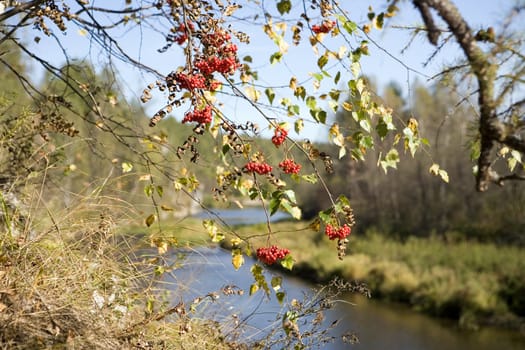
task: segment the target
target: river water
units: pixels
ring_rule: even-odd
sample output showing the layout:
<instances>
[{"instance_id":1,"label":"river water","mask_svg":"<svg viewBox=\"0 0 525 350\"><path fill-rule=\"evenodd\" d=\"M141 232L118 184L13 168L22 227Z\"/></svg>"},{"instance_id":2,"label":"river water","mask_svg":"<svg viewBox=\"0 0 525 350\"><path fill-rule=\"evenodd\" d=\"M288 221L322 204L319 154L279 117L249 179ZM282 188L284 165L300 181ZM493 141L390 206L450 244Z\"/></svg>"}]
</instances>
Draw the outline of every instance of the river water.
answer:
<instances>
[{"instance_id":1,"label":"river water","mask_svg":"<svg viewBox=\"0 0 525 350\"><path fill-rule=\"evenodd\" d=\"M409 309L405 306L389 304L354 295L348 295L325 315L324 325L329 325L335 320L339 320L339 325L329 333L337 337L347 331L353 331L357 336L360 343L348 344L338 340L333 343L323 345L321 349L407 350L525 350L525 336L510 331L493 329L483 329L479 331L470 331L460 330L451 322L433 319ZM219 299L206 298L194 308L197 315L210 316L217 320L230 325L233 329L236 319L246 325L240 337L249 340L261 338L271 330L281 326L281 321L275 317L280 312L286 311L286 306L280 306L274 295L269 300L261 290L251 296L248 295L249 286L254 282L250 269L253 261L248 261L236 272L231 265L231 253L219 247L178 250L173 256L174 260L180 261L179 267L165 279L166 287L172 291L177 297L173 304L183 301L189 304L196 296L203 296L216 291ZM304 295L310 293L314 286L300 279L289 276L282 276L283 280L282 286L286 294L284 305L292 299L302 300ZM228 285L239 287L246 292L242 295L227 296L219 292ZM265 218L264 213L251 212L241 223L256 223L255 217ZM224 217L240 218L239 211L220 214ZM267 280L280 273L273 271L269 271ZM237 224L237 221L229 221L228 224Z\"/></svg>"}]
</instances>

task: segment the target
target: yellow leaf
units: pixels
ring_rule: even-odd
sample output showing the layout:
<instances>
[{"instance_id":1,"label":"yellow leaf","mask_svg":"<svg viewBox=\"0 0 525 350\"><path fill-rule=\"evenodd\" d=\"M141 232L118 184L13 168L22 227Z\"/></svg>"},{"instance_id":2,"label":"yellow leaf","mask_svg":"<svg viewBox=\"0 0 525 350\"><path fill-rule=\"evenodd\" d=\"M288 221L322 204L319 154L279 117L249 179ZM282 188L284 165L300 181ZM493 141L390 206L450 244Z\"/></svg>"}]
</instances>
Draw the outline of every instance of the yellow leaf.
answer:
<instances>
[{"instance_id":1,"label":"yellow leaf","mask_svg":"<svg viewBox=\"0 0 525 350\"><path fill-rule=\"evenodd\" d=\"M133 169L133 165L132 164L127 162L123 162L121 165L123 173L127 173L131 171Z\"/></svg>"},{"instance_id":2,"label":"yellow leaf","mask_svg":"<svg viewBox=\"0 0 525 350\"><path fill-rule=\"evenodd\" d=\"M244 264L244 258L242 254L240 249L234 249L232 252L232 264L236 271L237 270Z\"/></svg>"},{"instance_id":3,"label":"yellow leaf","mask_svg":"<svg viewBox=\"0 0 525 350\"><path fill-rule=\"evenodd\" d=\"M254 283L250 287L249 295L252 295L258 291L259 287L258 285Z\"/></svg>"},{"instance_id":4,"label":"yellow leaf","mask_svg":"<svg viewBox=\"0 0 525 350\"><path fill-rule=\"evenodd\" d=\"M342 106L345 110L350 112L351 110L352 112L353 107L350 103L345 101L345 102L342 103Z\"/></svg>"},{"instance_id":5,"label":"yellow leaf","mask_svg":"<svg viewBox=\"0 0 525 350\"><path fill-rule=\"evenodd\" d=\"M251 86L245 88L245 93L249 99L255 102L257 102L260 97L260 91Z\"/></svg>"},{"instance_id":6,"label":"yellow leaf","mask_svg":"<svg viewBox=\"0 0 525 350\"><path fill-rule=\"evenodd\" d=\"M78 32L79 35L82 36L86 36L88 32L84 29L79 29Z\"/></svg>"},{"instance_id":7,"label":"yellow leaf","mask_svg":"<svg viewBox=\"0 0 525 350\"><path fill-rule=\"evenodd\" d=\"M290 80L289 86L292 90L296 91L295 90L297 87L297 79L294 75Z\"/></svg>"},{"instance_id":8,"label":"yellow leaf","mask_svg":"<svg viewBox=\"0 0 525 350\"><path fill-rule=\"evenodd\" d=\"M238 244L242 243L242 240L239 238L232 238L231 241L232 246L235 246L233 247L240 245Z\"/></svg>"}]
</instances>

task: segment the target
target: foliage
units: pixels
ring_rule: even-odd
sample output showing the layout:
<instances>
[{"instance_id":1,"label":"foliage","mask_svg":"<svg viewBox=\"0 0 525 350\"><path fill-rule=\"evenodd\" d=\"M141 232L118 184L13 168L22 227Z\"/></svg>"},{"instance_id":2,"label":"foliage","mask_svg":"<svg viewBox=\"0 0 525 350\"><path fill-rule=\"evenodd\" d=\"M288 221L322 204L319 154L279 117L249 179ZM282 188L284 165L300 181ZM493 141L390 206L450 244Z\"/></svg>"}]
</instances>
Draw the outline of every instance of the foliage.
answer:
<instances>
[{"instance_id":1,"label":"foliage","mask_svg":"<svg viewBox=\"0 0 525 350\"><path fill-rule=\"evenodd\" d=\"M265 265L279 264L290 270L303 252L292 250L270 225L270 217L280 210L299 220L303 215L293 184L308 184L318 189L307 192L327 198L326 207L318 209L312 227L318 232L317 242L332 240L333 255L342 260L347 250L348 238L355 224L353 196L336 193L345 188L330 188L326 178L335 172L337 157L359 167L374 162L387 173L423 152L429 156L408 167L438 176L445 184L454 180L445 164L433 158L429 141L423 135L422 117L414 114L402 115L375 97L374 89L361 72L363 58L371 54L371 31L381 31L399 11L396 0L376 12L370 7L366 22L360 23L336 1L279 1L269 7L264 2L196 1L190 0L130 1L98 5L83 1L35 1L1 2L0 24L3 34L0 43L10 54L0 56L3 72L18 87L0 96L0 146L2 153L1 203L3 221L2 256L19 264L20 256L11 257L11 250L23 254L18 245L36 248L54 231L57 235L51 242L58 245L58 251L71 251L54 214L91 198L103 205L109 197L117 198L123 208L135 208L130 217L138 217L158 254L151 266L154 276L167 273L161 257L178 244L176 237L166 234L163 223L166 217L190 213L195 208L207 209L203 192L220 204L259 202L267 216L264 235L242 236L219 216L202 224L212 243L230 238L233 269L239 269L252 255ZM415 32L427 31L430 43L437 45L441 31L435 24L431 8L444 20L466 57L466 65L449 69L446 74L464 70L476 78L479 116L471 145L473 158L477 159L477 189L484 192L491 181L501 185L508 180L523 180L523 99L514 99L524 72L520 38L487 28L475 35L449 0L413 0L426 25ZM258 58L239 55L239 47L250 44L250 39L237 22L261 23L263 34L274 44L266 59L271 65L285 65L294 48L309 46L313 52L309 77L287 75L285 84L270 85L258 74ZM113 71L115 58L137 69L151 80L140 96L141 103L156 104L161 96L163 104L147 121L140 106L128 106ZM148 28L151 35L162 35L166 44L159 49L173 64L168 73L160 73L125 49L125 35ZM90 63L71 60L60 34L71 34L76 28L78 35L87 36L109 58L103 67L92 67ZM188 333L186 309L156 310L154 296L145 303L146 316L139 328L175 312L181 318L181 328ZM306 122L325 129L334 148L292 138L292 131L301 137ZM281 329L286 335L285 343L301 349L303 343L296 331L297 309L283 316ZM282 300L277 281L266 281L259 263L252 265L254 280L251 291L262 290ZM41 84L31 79L32 72L21 65L24 57L45 69L45 79ZM242 106L249 120L241 122L226 106L231 99ZM64 56L65 64L58 64L44 52L54 42ZM32 209L48 221L38 228L21 209ZM499 176L493 160L503 160L510 174ZM385 187L394 207L401 208L392 188ZM439 185L431 189L436 199L443 199ZM428 194L422 188L410 203ZM19 204L17 196L24 196L28 207ZM115 270L130 272L120 265ZM80 212L77 220L86 219Z\"/></svg>"}]
</instances>

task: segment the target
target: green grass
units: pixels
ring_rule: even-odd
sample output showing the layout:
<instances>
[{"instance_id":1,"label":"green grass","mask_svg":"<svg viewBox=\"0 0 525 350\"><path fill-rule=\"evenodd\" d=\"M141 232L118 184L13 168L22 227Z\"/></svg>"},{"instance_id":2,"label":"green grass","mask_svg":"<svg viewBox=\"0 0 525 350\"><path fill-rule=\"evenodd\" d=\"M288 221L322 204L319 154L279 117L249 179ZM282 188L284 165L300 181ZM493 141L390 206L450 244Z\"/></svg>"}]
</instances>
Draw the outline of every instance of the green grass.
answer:
<instances>
[{"instance_id":1,"label":"green grass","mask_svg":"<svg viewBox=\"0 0 525 350\"><path fill-rule=\"evenodd\" d=\"M525 315L525 250L515 247L467 241L448 243L437 237L425 238L410 238L404 242L386 237L372 231L365 235L351 236L346 256L342 261L337 258L336 242L331 241L308 228L306 223L284 222L272 225L273 233L269 242L290 249L296 262L296 273L312 280L326 281L335 276L366 282L372 290L372 297L406 303L418 310L434 316L456 319L462 327L473 328L486 323L515 327L523 324ZM239 228L238 232L244 237L259 235L267 231L265 224ZM264 235L254 238L252 249L268 244L268 237Z\"/></svg>"}]
</instances>

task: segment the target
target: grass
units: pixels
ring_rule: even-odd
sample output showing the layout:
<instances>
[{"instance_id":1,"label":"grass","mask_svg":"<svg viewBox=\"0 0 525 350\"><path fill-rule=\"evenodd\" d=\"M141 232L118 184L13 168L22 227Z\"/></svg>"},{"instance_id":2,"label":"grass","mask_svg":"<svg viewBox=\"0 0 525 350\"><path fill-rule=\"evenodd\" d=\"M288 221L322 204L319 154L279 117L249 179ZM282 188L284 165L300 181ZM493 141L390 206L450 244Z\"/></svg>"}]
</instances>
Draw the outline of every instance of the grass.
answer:
<instances>
[{"instance_id":1,"label":"grass","mask_svg":"<svg viewBox=\"0 0 525 350\"><path fill-rule=\"evenodd\" d=\"M135 234L125 230L117 229L117 223L122 224L113 206L114 217L107 215L109 204L86 200L77 206L55 215L51 220L27 218L28 223L14 230L9 219L10 212L4 212L0 222L0 349L34 349L38 348L71 349L242 349L242 345L225 340L216 324L212 320L192 318L190 305L181 304L175 307L163 299L156 282L160 276L154 272L160 258L153 250L152 259L137 256L139 248L150 247L146 235ZM192 244L202 243L205 237L197 238L197 221L188 221L167 233L166 240L172 234Z\"/></svg>"},{"instance_id":2,"label":"grass","mask_svg":"<svg viewBox=\"0 0 525 350\"><path fill-rule=\"evenodd\" d=\"M296 262L295 273L314 281L327 281L335 276L366 282L372 291L372 297L405 303L420 311L434 316L456 319L461 327L472 328L488 324L520 328L525 322L525 250L516 247L465 241L448 243L437 237L423 238L410 238L403 242L385 237L375 232L369 232L365 235L350 238L347 254L341 262L337 256L336 243L309 229L306 223L284 222L272 225L273 234L280 246L290 249ZM253 236L255 232L266 232L266 227L262 225L239 228L241 236ZM267 244L267 235L255 238L254 247Z\"/></svg>"}]
</instances>

